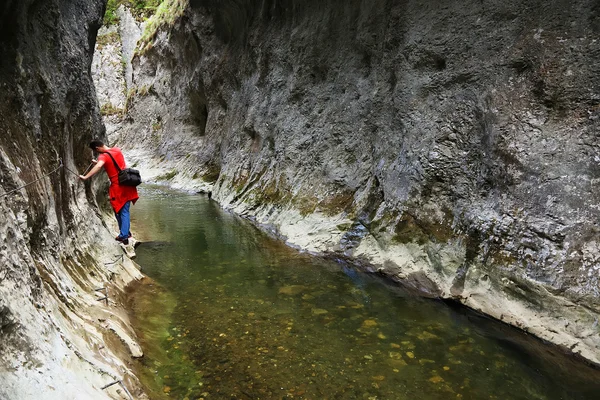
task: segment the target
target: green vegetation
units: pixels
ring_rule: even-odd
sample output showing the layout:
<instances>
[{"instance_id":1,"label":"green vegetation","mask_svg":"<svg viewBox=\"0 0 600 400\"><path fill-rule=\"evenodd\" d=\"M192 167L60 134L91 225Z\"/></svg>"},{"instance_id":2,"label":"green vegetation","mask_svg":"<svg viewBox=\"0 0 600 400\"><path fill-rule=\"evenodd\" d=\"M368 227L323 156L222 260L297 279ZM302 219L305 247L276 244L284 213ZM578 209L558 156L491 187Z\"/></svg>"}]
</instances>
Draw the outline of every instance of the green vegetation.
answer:
<instances>
[{"instance_id":1,"label":"green vegetation","mask_svg":"<svg viewBox=\"0 0 600 400\"><path fill-rule=\"evenodd\" d=\"M354 199L354 192L347 189L343 189L337 193L324 199L319 205L319 209L325 214L329 216L333 216L338 214L344 211L350 211L350 209Z\"/></svg>"},{"instance_id":2,"label":"green vegetation","mask_svg":"<svg viewBox=\"0 0 600 400\"><path fill-rule=\"evenodd\" d=\"M352 228L353 224L351 223L346 223L342 224L336 225L336 227L338 230L343 232L348 231Z\"/></svg>"},{"instance_id":3,"label":"green vegetation","mask_svg":"<svg viewBox=\"0 0 600 400\"><path fill-rule=\"evenodd\" d=\"M283 204L288 202L291 198L291 189L286 185L284 180L280 177L279 179L270 180L253 190L254 200L256 203L261 205L268 204Z\"/></svg>"},{"instance_id":4,"label":"green vegetation","mask_svg":"<svg viewBox=\"0 0 600 400\"><path fill-rule=\"evenodd\" d=\"M182 16L190 0L163 0L158 7L155 14L150 18L148 20L142 36L139 41L137 51L141 54L151 49L153 40L155 37L159 29L173 25L178 18Z\"/></svg>"},{"instance_id":5,"label":"green vegetation","mask_svg":"<svg viewBox=\"0 0 600 400\"><path fill-rule=\"evenodd\" d=\"M164 0L108 0L103 22L106 27L119 22L119 20L116 11L120 5L124 5L125 7L129 8L138 21L145 21L153 15Z\"/></svg>"},{"instance_id":6,"label":"green vegetation","mask_svg":"<svg viewBox=\"0 0 600 400\"><path fill-rule=\"evenodd\" d=\"M352 206L354 198L354 192L347 189L341 189L336 193L321 199L314 193L306 193L296 196L292 201L294 205L299 211L304 216L317 212L321 212L328 216L334 216L344 211L350 213L353 211Z\"/></svg>"},{"instance_id":7,"label":"green vegetation","mask_svg":"<svg viewBox=\"0 0 600 400\"><path fill-rule=\"evenodd\" d=\"M96 43L98 47L98 49L102 49L102 47L108 44L113 43L119 43L121 39L119 33L115 31L116 32L111 32L103 35L99 35L98 34Z\"/></svg>"},{"instance_id":8,"label":"green vegetation","mask_svg":"<svg viewBox=\"0 0 600 400\"><path fill-rule=\"evenodd\" d=\"M202 175L202 179L206 182L211 183L213 183L217 181L220 175L221 171L220 167L214 163L210 163L205 166L205 171Z\"/></svg>"},{"instance_id":9,"label":"green vegetation","mask_svg":"<svg viewBox=\"0 0 600 400\"><path fill-rule=\"evenodd\" d=\"M146 19L152 16L163 1L164 0L130 0L124 2L129 3L133 13L139 18L144 18Z\"/></svg>"},{"instance_id":10,"label":"green vegetation","mask_svg":"<svg viewBox=\"0 0 600 400\"><path fill-rule=\"evenodd\" d=\"M316 212L319 201L315 194L311 193L306 193L303 195L299 195L293 199L293 204L298 210L302 216L307 216L315 212Z\"/></svg>"},{"instance_id":11,"label":"green vegetation","mask_svg":"<svg viewBox=\"0 0 600 400\"><path fill-rule=\"evenodd\" d=\"M100 111L101 115L106 116L114 116L112 115L122 116L124 112L124 110L120 108L116 107L111 103L110 102L102 105Z\"/></svg>"},{"instance_id":12,"label":"green vegetation","mask_svg":"<svg viewBox=\"0 0 600 400\"><path fill-rule=\"evenodd\" d=\"M104 17L103 22L104 26L109 26L115 24L119 22L119 19L116 13L116 11L118 7L122 2L119 0L108 0Z\"/></svg>"},{"instance_id":13,"label":"green vegetation","mask_svg":"<svg viewBox=\"0 0 600 400\"><path fill-rule=\"evenodd\" d=\"M158 181L162 181L171 180L178 174L178 171L174 169L162 175L160 175L155 178L157 182Z\"/></svg>"},{"instance_id":14,"label":"green vegetation","mask_svg":"<svg viewBox=\"0 0 600 400\"><path fill-rule=\"evenodd\" d=\"M124 112L126 112L131 109L130 108L133 103L134 96L136 95L137 91L135 87L134 88L130 88L127 93L126 98L124 110Z\"/></svg>"},{"instance_id":15,"label":"green vegetation","mask_svg":"<svg viewBox=\"0 0 600 400\"><path fill-rule=\"evenodd\" d=\"M439 243L444 243L456 236L452 228L451 212L447 212L446 219L442 222L435 222L429 219L423 218L417 218L409 213L405 212L402 218L397 224L395 228L395 233L393 240L398 243L416 243L422 245L430 241L435 241Z\"/></svg>"},{"instance_id":16,"label":"green vegetation","mask_svg":"<svg viewBox=\"0 0 600 400\"><path fill-rule=\"evenodd\" d=\"M117 9L122 5L129 9L136 19L141 22L146 21L146 25L138 44L136 51L136 55L141 55L148 51L152 48L152 43L156 36L157 32L161 29L171 26L182 16L189 3L189 0L108 0L103 22L106 27L120 22L117 13ZM98 44L101 45L112 42L116 42L118 38L117 34L108 34L102 39L98 38Z\"/></svg>"},{"instance_id":17,"label":"green vegetation","mask_svg":"<svg viewBox=\"0 0 600 400\"><path fill-rule=\"evenodd\" d=\"M149 93L153 91L153 89L152 85L143 85L137 89L137 94L140 96L145 96Z\"/></svg>"}]
</instances>

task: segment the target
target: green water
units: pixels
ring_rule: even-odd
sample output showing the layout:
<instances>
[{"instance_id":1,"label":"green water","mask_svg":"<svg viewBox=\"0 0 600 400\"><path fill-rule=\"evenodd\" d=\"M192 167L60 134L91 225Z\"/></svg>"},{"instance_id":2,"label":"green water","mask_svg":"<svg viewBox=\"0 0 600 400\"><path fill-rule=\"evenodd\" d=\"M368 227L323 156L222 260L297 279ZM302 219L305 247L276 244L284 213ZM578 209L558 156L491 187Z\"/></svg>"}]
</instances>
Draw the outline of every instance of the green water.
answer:
<instances>
[{"instance_id":1,"label":"green water","mask_svg":"<svg viewBox=\"0 0 600 400\"><path fill-rule=\"evenodd\" d=\"M494 321L438 301L415 298L375 277L357 272L349 265L302 254L263 234L249 223L223 211L207 198L145 187L133 211L133 227L148 240L137 249L137 260L150 279L132 289L130 304L133 321L146 354L136 367L152 399L558 399L600 399L600 373L561 354L536 340Z\"/></svg>"}]
</instances>

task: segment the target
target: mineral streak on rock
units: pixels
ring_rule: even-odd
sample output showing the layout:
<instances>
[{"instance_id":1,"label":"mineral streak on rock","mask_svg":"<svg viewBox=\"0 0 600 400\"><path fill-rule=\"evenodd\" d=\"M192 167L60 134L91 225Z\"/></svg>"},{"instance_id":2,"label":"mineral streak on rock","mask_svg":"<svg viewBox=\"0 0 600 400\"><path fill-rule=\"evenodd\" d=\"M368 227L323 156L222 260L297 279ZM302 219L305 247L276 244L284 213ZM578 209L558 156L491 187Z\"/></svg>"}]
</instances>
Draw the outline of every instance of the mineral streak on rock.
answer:
<instances>
[{"instance_id":1,"label":"mineral streak on rock","mask_svg":"<svg viewBox=\"0 0 600 400\"><path fill-rule=\"evenodd\" d=\"M600 50L600 9L596 0L578 0L570 2L516 1L421 2L377 0L322 1L195 0L175 23L157 34L153 42L133 57L133 78L126 118L110 132L117 143L135 150L134 157L150 178L175 170L166 180L175 187L212 192L213 199L286 238L289 244L317 252L339 253L365 263L371 270L424 289L428 294L452 298L541 337L564 346L596 363L600 362L598 319L600 308L600 276L598 228L600 213L598 134L600 115L600 75L596 74Z\"/></svg>"}]
</instances>

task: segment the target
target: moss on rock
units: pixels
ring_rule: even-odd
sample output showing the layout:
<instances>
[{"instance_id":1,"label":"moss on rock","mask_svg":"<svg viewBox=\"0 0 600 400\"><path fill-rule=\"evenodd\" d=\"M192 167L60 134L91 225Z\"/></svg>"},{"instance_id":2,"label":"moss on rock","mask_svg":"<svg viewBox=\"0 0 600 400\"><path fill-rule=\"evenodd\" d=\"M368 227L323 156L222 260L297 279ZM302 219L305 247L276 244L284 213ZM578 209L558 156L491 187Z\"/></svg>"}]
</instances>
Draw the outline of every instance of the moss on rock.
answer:
<instances>
[{"instance_id":1,"label":"moss on rock","mask_svg":"<svg viewBox=\"0 0 600 400\"><path fill-rule=\"evenodd\" d=\"M456 235L452 228L450 223L445 221L441 223L428 221L424 219L417 219L412 215L405 212L401 219L397 224L395 228L395 234L392 239L394 241L400 243L413 243L415 242L422 245L432 240L439 242L447 242L448 240Z\"/></svg>"},{"instance_id":2,"label":"moss on rock","mask_svg":"<svg viewBox=\"0 0 600 400\"><path fill-rule=\"evenodd\" d=\"M170 26L172 26L177 19L182 16L189 3L189 0L163 0L156 9L156 13L149 18L143 33L139 41L136 53L142 54L151 49L153 40L160 29Z\"/></svg>"},{"instance_id":3,"label":"moss on rock","mask_svg":"<svg viewBox=\"0 0 600 400\"><path fill-rule=\"evenodd\" d=\"M122 5L130 9L132 13L136 18L137 20L141 22L151 17L165 0L108 0L104 16L103 23L105 26L109 26L118 23L119 19L117 9Z\"/></svg>"}]
</instances>

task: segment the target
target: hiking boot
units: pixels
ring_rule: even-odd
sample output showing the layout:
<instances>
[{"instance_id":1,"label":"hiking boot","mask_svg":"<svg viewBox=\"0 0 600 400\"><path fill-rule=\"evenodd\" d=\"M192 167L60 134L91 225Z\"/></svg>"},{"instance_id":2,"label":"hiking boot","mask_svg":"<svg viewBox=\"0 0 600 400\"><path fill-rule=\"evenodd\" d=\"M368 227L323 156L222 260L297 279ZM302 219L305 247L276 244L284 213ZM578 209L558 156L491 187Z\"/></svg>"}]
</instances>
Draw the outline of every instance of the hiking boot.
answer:
<instances>
[{"instance_id":1,"label":"hiking boot","mask_svg":"<svg viewBox=\"0 0 600 400\"><path fill-rule=\"evenodd\" d=\"M129 239L127 238L125 238L118 236L114 239L117 241L125 245L128 245L129 243Z\"/></svg>"}]
</instances>

